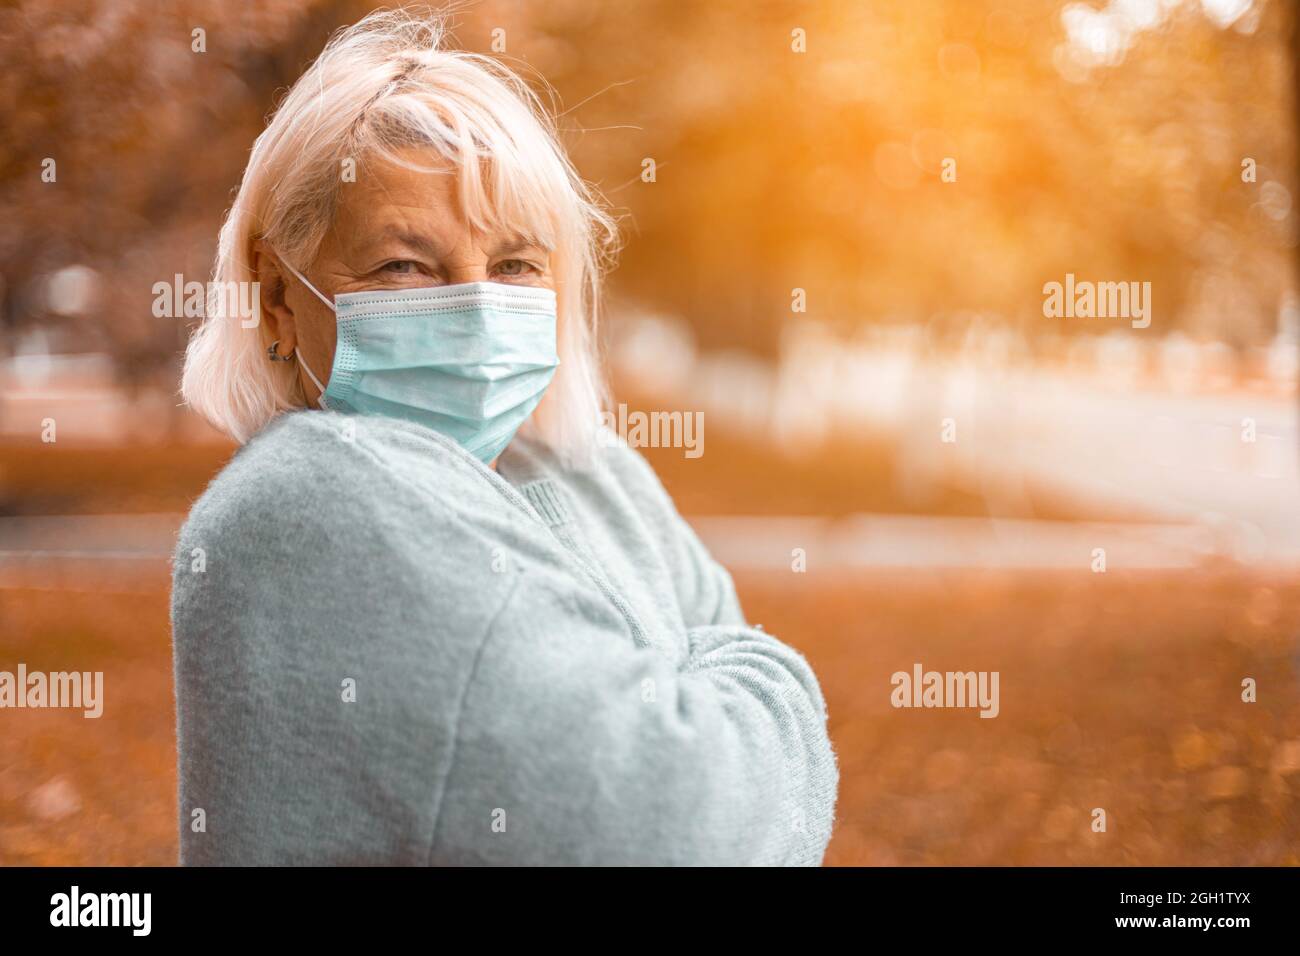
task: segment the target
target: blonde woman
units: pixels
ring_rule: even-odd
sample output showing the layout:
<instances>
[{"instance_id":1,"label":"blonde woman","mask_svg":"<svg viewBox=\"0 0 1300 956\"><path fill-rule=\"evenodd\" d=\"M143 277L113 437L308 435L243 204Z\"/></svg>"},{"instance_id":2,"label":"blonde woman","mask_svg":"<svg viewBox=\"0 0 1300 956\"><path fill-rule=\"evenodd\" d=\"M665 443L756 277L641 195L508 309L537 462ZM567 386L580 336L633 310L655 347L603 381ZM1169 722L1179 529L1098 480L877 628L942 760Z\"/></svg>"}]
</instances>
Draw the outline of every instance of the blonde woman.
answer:
<instances>
[{"instance_id":1,"label":"blonde woman","mask_svg":"<svg viewBox=\"0 0 1300 956\"><path fill-rule=\"evenodd\" d=\"M745 622L730 579L685 524L644 460L600 431L603 386L594 341L602 265L615 231L559 147L553 123L523 80L490 58L444 49L439 21L384 12L338 34L292 89L257 142L220 239L214 286L258 282L260 322L239 321L214 305L189 346L181 391L190 405L243 446L194 506L178 541L173 600L182 864L820 864L831 831L838 779L819 683L801 654Z\"/></svg>"}]
</instances>

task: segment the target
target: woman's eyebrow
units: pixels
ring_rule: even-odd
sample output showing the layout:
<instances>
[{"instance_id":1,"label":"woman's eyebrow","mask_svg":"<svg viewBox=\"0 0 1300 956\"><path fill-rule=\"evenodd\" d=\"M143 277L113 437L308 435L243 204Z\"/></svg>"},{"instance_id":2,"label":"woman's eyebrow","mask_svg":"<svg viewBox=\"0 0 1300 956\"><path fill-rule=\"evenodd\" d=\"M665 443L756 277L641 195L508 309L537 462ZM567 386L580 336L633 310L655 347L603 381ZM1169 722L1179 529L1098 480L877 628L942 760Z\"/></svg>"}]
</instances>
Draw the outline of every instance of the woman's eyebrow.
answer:
<instances>
[{"instance_id":1,"label":"woman's eyebrow","mask_svg":"<svg viewBox=\"0 0 1300 956\"><path fill-rule=\"evenodd\" d=\"M371 247L390 242L395 242L407 248L421 252L435 259L440 259L443 254L442 245L429 236L400 229L390 228L382 231L373 242L366 244Z\"/></svg>"},{"instance_id":2,"label":"woman's eyebrow","mask_svg":"<svg viewBox=\"0 0 1300 956\"><path fill-rule=\"evenodd\" d=\"M550 247L539 239L518 235L503 238L490 252L490 255L497 256L508 255L528 250L538 250L548 254L552 251Z\"/></svg>"},{"instance_id":3,"label":"woman's eyebrow","mask_svg":"<svg viewBox=\"0 0 1300 956\"><path fill-rule=\"evenodd\" d=\"M391 241L426 254L435 259L440 259L444 253L442 244L429 236L400 229L390 228L382 231L369 246ZM508 255L529 250L536 250L549 254L553 250L542 240L520 235L513 235L502 238L488 253L494 256Z\"/></svg>"}]
</instances>

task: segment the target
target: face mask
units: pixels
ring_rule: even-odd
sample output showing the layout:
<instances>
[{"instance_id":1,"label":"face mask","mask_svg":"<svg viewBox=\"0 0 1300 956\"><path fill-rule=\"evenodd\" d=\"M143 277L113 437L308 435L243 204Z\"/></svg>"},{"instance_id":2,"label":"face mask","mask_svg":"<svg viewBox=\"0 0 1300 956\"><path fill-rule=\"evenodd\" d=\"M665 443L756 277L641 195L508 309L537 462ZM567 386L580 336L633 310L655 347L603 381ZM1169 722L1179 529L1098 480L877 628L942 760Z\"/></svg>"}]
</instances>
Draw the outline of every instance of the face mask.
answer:
<instances>
[{"instance_id":1,"label":"face mask","mask_svg":"<svg viewBox=\"0 0 1300 956\"><path fill-rule=\"evenodd\" d=\"M320 407L397 418L419 423L453 439L486 464L497 458L538 405L558 366L556 296L552 289L477 282L438 287L339 294L332 303L297 270L284 264L337 315L337 336L333 363L326 388L298 354L303 369L321 392Z\"/></svg>"}]
</instances>

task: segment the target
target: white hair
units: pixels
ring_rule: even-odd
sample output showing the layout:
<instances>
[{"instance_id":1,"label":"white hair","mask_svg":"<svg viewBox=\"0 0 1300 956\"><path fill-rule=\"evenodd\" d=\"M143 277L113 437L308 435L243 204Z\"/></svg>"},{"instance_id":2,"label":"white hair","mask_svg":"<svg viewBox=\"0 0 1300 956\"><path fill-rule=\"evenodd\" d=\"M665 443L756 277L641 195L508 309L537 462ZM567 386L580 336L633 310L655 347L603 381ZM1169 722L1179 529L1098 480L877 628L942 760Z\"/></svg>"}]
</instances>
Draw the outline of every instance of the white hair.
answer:
<instances>
[{"instance_id":1,"label":"white hair","mask_svg":"<svg viewBox=\"0 0 1300 956\"><path fill-rule=\"evenodd\" d=\"M571 461L588 459L595 446L606 390L595 343L602 277L618 242L616 225L574 169L559 142L554 120L531 89L514 71L488 56L443 48L443 19L404 11L380 11L335 34L315 62L293 86L254 145L238 194L221 230L206 316L189 343L180 390L186 401L216 427L242 444L282 411L307 405L294 364L267 360L270 333L260 324L248 329L226 308L221 291L255 280L253 245L260 239L291 262L312 262L336 212L344 162L376 157L411 167L401 153L411 147L433 148L458 168L458 190L466 220L476 231L504 226L551 249L557 295L559 368L541 404L524 428Z\"/></svg>"}]
</instances>

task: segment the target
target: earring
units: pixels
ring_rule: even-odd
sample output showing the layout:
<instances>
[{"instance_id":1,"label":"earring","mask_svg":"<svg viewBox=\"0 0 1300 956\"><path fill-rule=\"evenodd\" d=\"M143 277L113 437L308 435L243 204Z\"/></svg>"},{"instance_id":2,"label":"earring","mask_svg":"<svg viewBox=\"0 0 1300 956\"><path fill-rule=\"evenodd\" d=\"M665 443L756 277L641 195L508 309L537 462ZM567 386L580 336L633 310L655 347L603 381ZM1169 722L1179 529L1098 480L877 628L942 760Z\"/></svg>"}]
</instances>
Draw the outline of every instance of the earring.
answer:
<instances>
[{"instance_id":1,"label":"earring","mask_svg":"<svg viewBox=\"0 0 1300 956\"><path fill-rule=\"evenodd\" d=\"M286 361L290 360L291 356L280 356L277 351L279 343L279 340L275 340L267 349L269 361Z\"/></svg>"}]
</instances>

